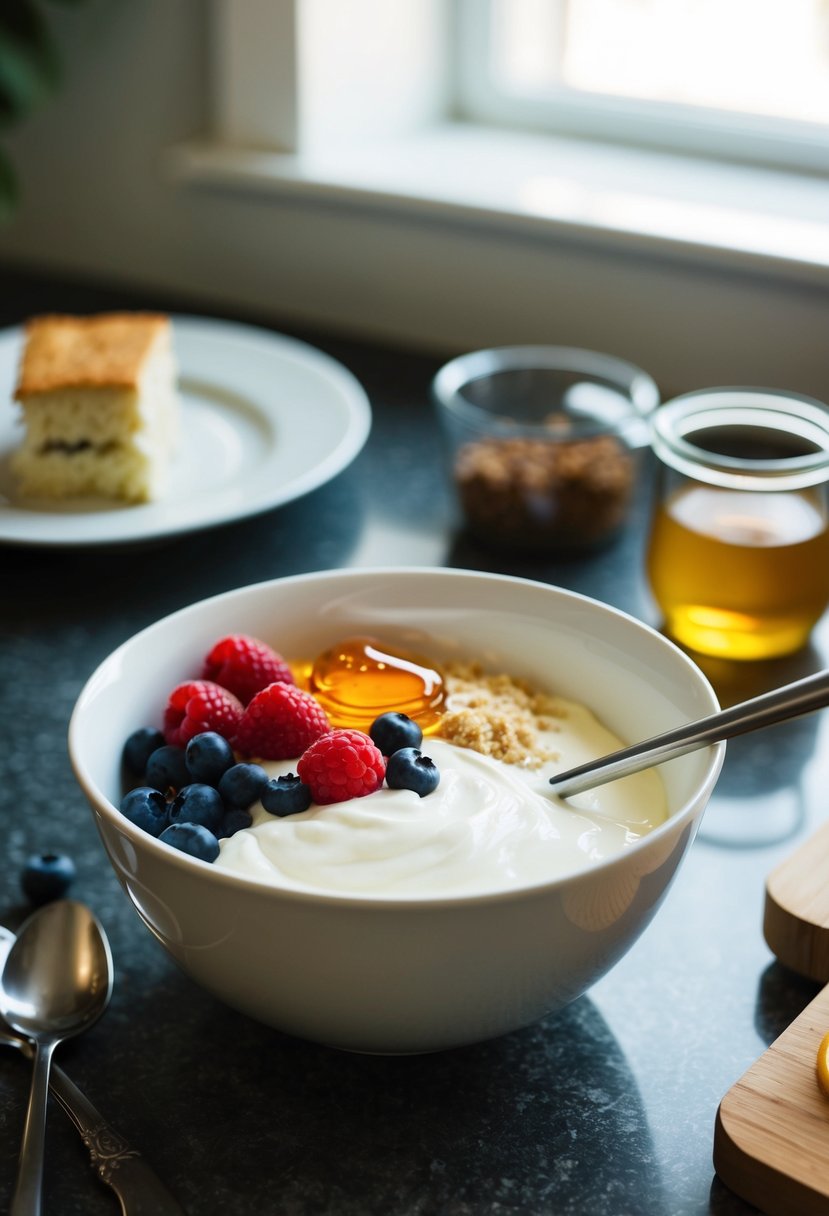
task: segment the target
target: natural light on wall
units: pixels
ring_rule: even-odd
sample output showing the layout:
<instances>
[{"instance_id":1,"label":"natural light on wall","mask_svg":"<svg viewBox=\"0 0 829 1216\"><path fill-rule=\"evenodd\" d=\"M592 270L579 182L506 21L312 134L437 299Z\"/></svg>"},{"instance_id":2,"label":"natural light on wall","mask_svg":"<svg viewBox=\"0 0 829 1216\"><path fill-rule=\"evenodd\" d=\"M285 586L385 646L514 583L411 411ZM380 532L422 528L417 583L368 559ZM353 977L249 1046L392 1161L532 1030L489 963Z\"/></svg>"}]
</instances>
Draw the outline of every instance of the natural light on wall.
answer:
<instances>
[{"instance_id":1,"label":"natural light on wall","mask_svg":"<svg viewBox=\"0 0 829 1216\"><path fill-rule=\"evenodd\" d=\"M829 254L829 0L348 0L215 0L216 140L191 142L174 150L168 163L183 180L292 199L351 204L408 224L421 215L500 234L514 232L563 246L572 237L610 249L703 259L714 269L744 267L826 284Z\"/></svg>"},{"instance_id":2,"label":"natural light on wall","mask_svg":"<svg viewBox=\"0 0 829 1216\"><path fill-rule=\"evenodd\" d=\"M492 0L492 71L501 88L514 95L544 96L562 88L665 103L699 106L818 123L829 123L829 0L557 0Z\"/></svg>"}]
</instances>

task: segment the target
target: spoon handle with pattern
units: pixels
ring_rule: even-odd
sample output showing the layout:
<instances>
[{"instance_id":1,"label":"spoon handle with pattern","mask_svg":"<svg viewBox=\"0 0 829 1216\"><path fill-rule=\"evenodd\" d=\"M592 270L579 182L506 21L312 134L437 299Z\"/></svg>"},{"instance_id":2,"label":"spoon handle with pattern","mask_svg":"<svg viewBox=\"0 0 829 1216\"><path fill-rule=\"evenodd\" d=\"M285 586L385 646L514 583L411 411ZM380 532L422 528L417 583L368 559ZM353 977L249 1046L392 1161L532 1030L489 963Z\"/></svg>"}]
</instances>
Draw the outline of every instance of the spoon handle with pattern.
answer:
<instances>
[{"instance_id":1,"label":"spoon handle with pattern","mask_svg":"<svg viewBox=\"0 0 829 1216\"><path fill-rule=\"evenodd\" d=\"M131 1147L118 1132L109 1125L95 1107L58 1065L52 1065L49 1089L79 1132L89 1152L92 1164L102 1181L112 1189L119 1198L123 1216L185 1216L184 1210L153 1171L139 1152ZM0 1032L0 1044L14 1046L29 1057L34 1053L28 1041L2 1028Z\"/></svg>"}]
</instances>

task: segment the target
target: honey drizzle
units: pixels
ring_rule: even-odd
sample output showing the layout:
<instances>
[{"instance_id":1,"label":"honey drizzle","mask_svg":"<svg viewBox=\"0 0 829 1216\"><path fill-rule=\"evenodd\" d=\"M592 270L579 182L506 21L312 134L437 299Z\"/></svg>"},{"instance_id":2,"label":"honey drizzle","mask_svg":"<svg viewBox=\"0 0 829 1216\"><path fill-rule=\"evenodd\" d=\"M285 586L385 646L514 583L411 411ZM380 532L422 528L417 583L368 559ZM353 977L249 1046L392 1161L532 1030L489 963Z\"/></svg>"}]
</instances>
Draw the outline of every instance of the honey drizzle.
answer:
<instances>
[{"instance_id":1,"label":"honey drizzle","mask_svg":"<svg viewBox=\"0 0 829 1216\"><path fill-rule=\"evenodd\" d=\"M421 657L366 636L350 637L326 650L312 662L294 665L294 673L298 683L312 693L326 711L332 726L367 730L376 717L387 712L401 712L418 722L425 734L435 732L439 723L445 696L443 677Z\"/></svg>"}]
</instances>

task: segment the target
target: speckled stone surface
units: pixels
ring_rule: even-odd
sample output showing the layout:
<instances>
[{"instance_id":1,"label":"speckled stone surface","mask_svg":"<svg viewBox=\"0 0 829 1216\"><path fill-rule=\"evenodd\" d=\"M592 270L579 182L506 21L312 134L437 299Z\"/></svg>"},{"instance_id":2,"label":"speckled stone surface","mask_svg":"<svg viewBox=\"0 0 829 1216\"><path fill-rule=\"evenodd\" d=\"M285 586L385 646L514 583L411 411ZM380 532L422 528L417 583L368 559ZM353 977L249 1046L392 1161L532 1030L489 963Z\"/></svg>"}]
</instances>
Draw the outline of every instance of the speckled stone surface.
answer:
<instances>
[{"instance_id":1,"label":"speckled stone surface","mask_svg":"<svg viewBox=\"0 0 829 1216\"><path fill-rule=\"evenodd\" d=\"M4 846L0 890L0 920L13 926L25 915L18 874L30 851L70 852L79 868L73 894L91 904L109 932L117 969L112 1007L93 1031L61 1048L59 1059L117 1129L149 1159L191 1216L432 1216L542 1216L552 1212L577 1216L736 1216L751 1210L718 1182L711 1161L715 1113L723 1094L816 992L777 965L761 938L763 883L769 870L825 818L829 764L822 715L732 743L721 780L689 858L651 927L609 976L567 1010L517 1034L463 1050L412 1058L355 1057L281 1036L221 1006L181 974L143 927L110 870L67 758L66 731L72 704L89 673L114 646L161 615L206 595L267 578L328 567L384 564L451 565L529 575L601 598L647 620L653 619L641 571L648 490L646 481L632 526L613 548L590 559L559 563L494 559L459 535L443 468L439 433L428 402L428 382L442 360L309 334L299 334L343 362L363 382L372 402L375 424L367 447L350 468L302 500L252 520L143 549L66 553L5 547L0 561L0 802ZM62 1216L104 1216L117 1210L116 1198L95 1178L78 1134L55 1107L49 1121L44 1211ZM7 274L0 274L0 324L15 324L32 312L144 306L176 309L176 302ZM28 1072L20 1057L0 1053L0 1210L8 1206L27 1094ZM823 666L827 637L822 626L813 647L793 661L711 670L724 704Z\"/></svg>"}]
</instances>

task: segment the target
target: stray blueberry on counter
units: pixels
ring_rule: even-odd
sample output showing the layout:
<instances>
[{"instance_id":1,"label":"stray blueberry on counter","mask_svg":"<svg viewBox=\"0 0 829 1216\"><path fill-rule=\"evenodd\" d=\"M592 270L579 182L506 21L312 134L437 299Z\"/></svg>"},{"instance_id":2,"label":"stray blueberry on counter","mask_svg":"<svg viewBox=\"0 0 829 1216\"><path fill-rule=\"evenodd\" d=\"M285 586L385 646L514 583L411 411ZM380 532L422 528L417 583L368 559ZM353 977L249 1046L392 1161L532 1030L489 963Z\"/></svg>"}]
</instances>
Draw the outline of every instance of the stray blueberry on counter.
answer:
<instances>
[{"instance_id":1,"label":"stray blueberry on counter","mask_svg":"<svg viewBox=\"0 0 829 1216\"><path fill-rule=\"evenodd\" d=\"M413 747L405 747L393 753L389 758L386 770L386 783L389 788L408 789L423 797L434 791L438 786L440 778L439 770L432 760Z\"/></svg>"},{"instance_id":2,"label":"stray blueberry on counter","mask_svg":"<svg viewBox=\"0 0 829 1216\"><path fill-rule=\"evenodd\" d=\"M72 859L65 855L54 853L32 854L27 860L21 875L21 885L24 894L32 904L39 905L61 898L66 894L76 875L76 869Z\"/></svg>"},{"instance_id":3,"label":"stray blueberry on counter","mask_svg":"<svg viewBox=\"0 0 829 1216\"><path fill-rule=\"evenodd\" d=\"M143 779L150 756L153 752L165 745L165 740L161 731L152 727L142 727L133 732L127 739L124 745L122 757L125 768L136 778Z\"/></svg>"},{"instance_id":4,"label":"stray blueberry on counter","mask_svg":"<svg viewBox=\"0 0 829 1216\"><path fill-rule=\"evenodd\" d=\"M287 773L269 781L261 795L261 802L267 812L276 816L283 817L307 810L311 803L311 790L296 774Z\"/></svg>"},{"instance_id":5,"label":"stray blueberry on counter","mask_svg":"<svg viewBox=\"0 0 829 1216\"><path fill-rule=\"evenodd\" d=\"M215 732L207 731L192 737L185 746L185 762L192 781L213 785L217 785L221 777L235 762L234 754L230 745L224 737Z\"/></svg>"},{"instance_id":6,"label":"stray blueberry on counter","mask_svg":"<svg viewBox=\"0 0 829 1216\"><path fill-rule=\"evenodd\" d=\"M252 817L249 811L243 808L235 807L227 811L217 834L220 839L230 837L238 831L251 827Z\"/></svg>"},{"instance_id":7,"label":"stray blueberry on counter","mask_svg":"<svg viewBox=\"0 0 829 1216\"><path fill-rule=\"evenodd\" d=\"M389 757L397 750L408 747L418 748L424 736L419 724L401 712L387 712L374 720L369 729L369 736L384 756Z\"/></svg>"},{"instance_id":8,"label":"stray blueberry on counter","mask_svg":"<svg viewBox=\"0 0 829 1216\"><path fill-rule=\"evenodd\" d=\"M200 825L208 829L215 836L225 815L225 806L219 793L215 788L202 783L193 783L182 787L169 807L169 821L171 825L187 823Z\"/></svg>"},{"instance_id":9,"label":"stray blueberry on counter","mask_svg":"<svg viewBox=\"0 0 829 1216\"><path fill-rule=\"evenodd\" d=\"M225 772L218 784L218 790L226 806L231 807L248 808L258 801L268 782L267 772L261 766L251 763L235 764Z\"/></svg>"},{"instance_id":10,"label":"stray blueberry on counter","mask_svg":"<svg viewBox=\"0 0 829 1216\"><path fill-rule=\"evenodd\" d=\"M164 793L171 788L177 790L191 782L191 776L186 764L184 749L171 745L164 745L151 753L147 762L145 774L145 783Z\"/></svg>"},{"instance_id":11,"label":"stray blueberry on counter","mask_svg":"<svg viewBox=\"0 0 829 1216\"><path fill-rule=\"evenodd\" d=\"M212 863L219 855L219 845L218 840L214 834L202 825L189 822L173 823L163 831L159 839L169 845L189 855L204 861Z\"/></svg>"},{"instance_id":12,"label":"stray blueberry on counter","mask_svg":"<svg viewBox=\"0 0 829 1216\"><path fill-rule=\"evenodd\" d=\"M139 787L125 794L120 804L121 813L139 828L157 838L169 824L169 806L163 794L153 787Z\"/></svg>"}]
</instances>

